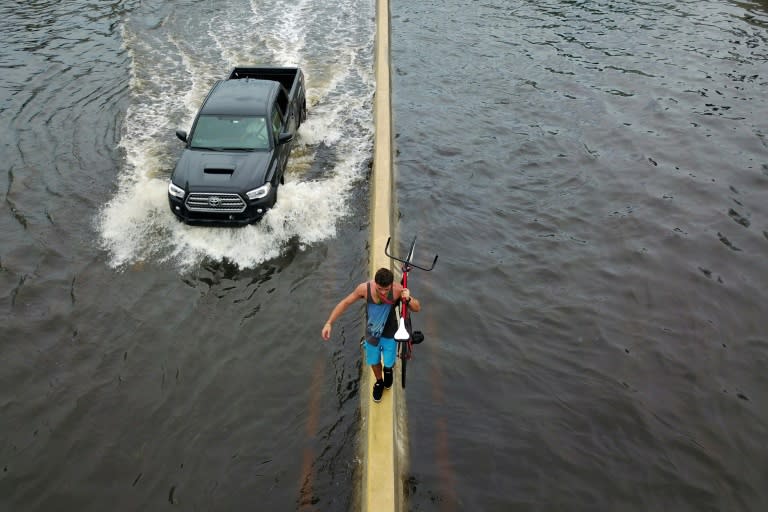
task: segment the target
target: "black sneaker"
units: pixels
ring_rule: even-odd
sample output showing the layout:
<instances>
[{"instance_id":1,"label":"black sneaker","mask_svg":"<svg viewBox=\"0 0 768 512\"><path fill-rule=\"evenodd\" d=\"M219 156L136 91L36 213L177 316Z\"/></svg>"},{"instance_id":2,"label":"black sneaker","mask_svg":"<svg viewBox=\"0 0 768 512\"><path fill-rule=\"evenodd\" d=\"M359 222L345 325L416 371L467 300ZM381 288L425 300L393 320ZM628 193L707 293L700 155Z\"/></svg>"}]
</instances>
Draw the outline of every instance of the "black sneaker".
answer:
<instances>
[{"instance_id":1,"label":"black sneaker","mask_svg":"<svg viewBox=\"0 0 768 512\"><path fill-rule=\"evenodd\" d=\"M381 399L383 394L384 388L384 382L381 380L377 380L373 387L373 401L376 402L380 402Z\"/></svg>"},{"instance_id":2,"label":"black sneaker","mask_svg":"<svg viewBox=\"0 0 768 512\"><path fill-rule=\"evenodd\" d=\"M390 389L393 383L393 369L391 368L384 367L383 372L383 378L384 378L383 382L384 388L389 389Z\"/></svg>"}]
</instances>

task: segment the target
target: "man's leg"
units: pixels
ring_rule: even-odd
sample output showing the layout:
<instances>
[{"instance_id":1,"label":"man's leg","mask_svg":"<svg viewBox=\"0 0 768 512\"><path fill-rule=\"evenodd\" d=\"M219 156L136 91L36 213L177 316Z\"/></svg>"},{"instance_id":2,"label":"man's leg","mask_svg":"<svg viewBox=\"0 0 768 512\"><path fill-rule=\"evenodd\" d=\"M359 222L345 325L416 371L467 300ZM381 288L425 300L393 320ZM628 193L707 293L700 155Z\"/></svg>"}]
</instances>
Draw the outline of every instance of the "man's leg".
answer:
<instances>
[{"instance_id":1,"label":"man's leg","mask_svg":"<svg viewBox=\"0 0 768 512\"><path fill-rule=\"evenodd\" d=\"M375 377L377 381L382 379L382 365L380 361L378 364L371 365L371 368Z\"/></svg>"},{"instance_id":2,"label":"man's leg","mask_svg":"<svg viewBox=\"0 0 768 512\"><path fill-rule=\"evenodd\" d=\"M372 394L374 402L379 402L383 394L384 386L384 382L382 377L381 350L380 346L372 346L366 341L365 348L366 346L366 359L369 365L370 364L376 380L373 387Z\"/></svg>"},{"instance_id":3,"label":"man's leg","mask_svg":"<svg viewBox=\"0 0 768 512\"><path fill-rule=\"evenodd\" d=\"M393 381L393 370L396 360L396 352L397 348L396 341L390 338L381 338L380 343L383 359L383 377L384 387L387 389L391 388Z\"/></svg>"}]
</instances>

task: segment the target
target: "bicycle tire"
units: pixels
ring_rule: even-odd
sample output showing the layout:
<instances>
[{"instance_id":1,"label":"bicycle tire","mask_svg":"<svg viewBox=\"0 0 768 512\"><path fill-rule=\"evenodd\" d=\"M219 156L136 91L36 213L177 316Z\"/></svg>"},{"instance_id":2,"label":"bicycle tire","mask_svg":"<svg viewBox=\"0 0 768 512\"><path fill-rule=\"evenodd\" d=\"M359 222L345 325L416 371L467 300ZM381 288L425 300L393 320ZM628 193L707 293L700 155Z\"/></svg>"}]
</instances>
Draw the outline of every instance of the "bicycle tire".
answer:
<instances>
[{"instance_id":1,"label":"bicycle tire","mask_svg":"<svg viewBox=\"0 0 768 512\"><path fill-rule=\"evenodd\" d=\"M401 359L401 365L402 363L401 372L401 388L405 390L406 382L406 377L407 359Z\"/></svg>"}]
</instances>

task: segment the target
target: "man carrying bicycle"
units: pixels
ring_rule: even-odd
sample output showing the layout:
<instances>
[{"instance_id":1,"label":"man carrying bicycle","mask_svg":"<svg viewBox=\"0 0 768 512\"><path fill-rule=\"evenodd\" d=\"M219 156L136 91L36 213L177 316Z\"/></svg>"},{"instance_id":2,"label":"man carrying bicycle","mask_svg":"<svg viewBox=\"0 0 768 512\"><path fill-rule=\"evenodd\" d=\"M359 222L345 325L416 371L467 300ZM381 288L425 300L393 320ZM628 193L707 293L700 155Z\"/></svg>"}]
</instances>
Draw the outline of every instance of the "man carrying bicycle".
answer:
<instances>
[{"instance_id":1,"label":"man carrying bicycle","mask_svg":"<svg viewBox=\"0 0 768 512\"><path fill-rule=\"evenodd\" d=\"M394 275L388 268L380 268L376 273L374 279L360 284L346 297L335 306L321 332L322 338L327 341L330 337L333 323L351 304L360 299L366 300L367 324L365 342L366 361L371 367L376 379L372 392L374 402L379 402L385 388L389 389L393 382L393 368L396 358L396 343L394 336L398 328L398 320L395 308L402 301L407 304L410 312L420 312L420 302L410 295L409 290L394 282Z\"/></svg>"}]
</instances>

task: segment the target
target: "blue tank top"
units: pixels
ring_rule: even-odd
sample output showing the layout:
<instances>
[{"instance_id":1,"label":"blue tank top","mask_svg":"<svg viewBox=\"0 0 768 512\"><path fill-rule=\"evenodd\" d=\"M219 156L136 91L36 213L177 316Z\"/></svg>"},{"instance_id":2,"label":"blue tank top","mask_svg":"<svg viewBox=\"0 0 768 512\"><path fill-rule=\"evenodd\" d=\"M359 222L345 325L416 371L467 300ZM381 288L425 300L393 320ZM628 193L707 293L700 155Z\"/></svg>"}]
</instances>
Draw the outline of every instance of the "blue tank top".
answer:
<instances>
[{"instance_id":1,"label":"blue tank top","mask_svg":"<svg viewBox=\"0 0 768 512\"><path fill-rule=\"evenodd\" d=\"M369 344L374 346L378 346L379 340L383 333L395 303L392 296L392 289L385 300L379 297L383 303L378 303L374 302L371 290L371 285L369 281L367 284L367 317L366 338Z\"/></svg>"}]
</instances>

